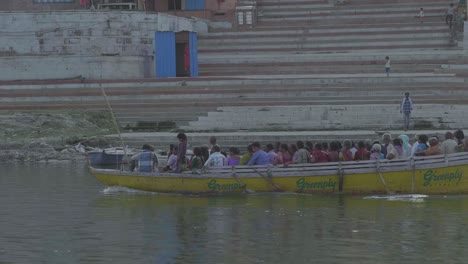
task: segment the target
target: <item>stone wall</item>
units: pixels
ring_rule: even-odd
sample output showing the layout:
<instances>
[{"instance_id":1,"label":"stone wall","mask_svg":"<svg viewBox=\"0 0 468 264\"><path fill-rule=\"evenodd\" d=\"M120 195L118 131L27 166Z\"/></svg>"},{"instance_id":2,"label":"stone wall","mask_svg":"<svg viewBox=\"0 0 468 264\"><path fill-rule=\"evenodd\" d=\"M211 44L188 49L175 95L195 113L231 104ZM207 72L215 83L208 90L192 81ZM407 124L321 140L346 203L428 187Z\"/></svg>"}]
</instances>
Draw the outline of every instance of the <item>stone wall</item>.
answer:
<instances>
[{"instance_id":1,"label":"stone wall","mask_svg":"<svg viewBox=\"0 0 468 264\"><path fill-rule=\"evenodd\" d=\"M138 78L151 77L154 72L154 31L186 31L206 32L207 28L206 23L193 19L183 18L162 14L147 14L140 12L126 12L74 11L66 12L0 13L0 31L3 35L0 39L0 80L24 80L31 79L70 78L80 75L86 78L94 78L98 75L108 79L123 78ZM123 69L118 72L114 69ZM101 72L97 73L97 67Z\"/></svg>"},{"instance_id":2,"label":"stone wall","mask_svg":"<svg viewBox=\"0 0 468 264\"><path fill-rule=\"evenodd\" d=\"M34 11L41 11L62 10L66 10L83 9L80 5L80 1L76 0L70 3L36 3L32 0L2 0L0 3L0 11L27 11L25 10Z\"/></svg>"},{"instance_id":3,"label":"stone wall","mask_svg":"<svg viewBox=\"0 0 468 264\"><path fill-rule=\"evenodd\" d=\"M463 47L464 53L468 55L468 21L465 21L464 24L464 32Z\"/></svg>"}]
</instances>

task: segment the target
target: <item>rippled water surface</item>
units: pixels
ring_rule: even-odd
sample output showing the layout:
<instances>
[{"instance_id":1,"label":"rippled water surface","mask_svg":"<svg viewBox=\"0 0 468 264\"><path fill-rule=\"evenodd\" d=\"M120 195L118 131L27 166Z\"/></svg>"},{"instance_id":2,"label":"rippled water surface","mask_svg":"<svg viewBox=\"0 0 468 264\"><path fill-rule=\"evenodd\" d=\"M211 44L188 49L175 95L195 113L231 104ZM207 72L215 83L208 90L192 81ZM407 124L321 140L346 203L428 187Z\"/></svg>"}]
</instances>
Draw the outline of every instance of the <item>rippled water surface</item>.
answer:
<instances>
[{"instance_id":1,"label":"rippled water surface","mask_svg":"<svg viewBox=\"0 0 468 264\"><path fill-rule=\"evenodd\" d=\"M106 188L89 175L84 164L0 164L0 263L468 263L468 196L411 196L407 197L353 196L318 196L287 194L265 194L237 196L207 197L164 195L134 191L123 188Z\"/></svg>"}]
</instances>

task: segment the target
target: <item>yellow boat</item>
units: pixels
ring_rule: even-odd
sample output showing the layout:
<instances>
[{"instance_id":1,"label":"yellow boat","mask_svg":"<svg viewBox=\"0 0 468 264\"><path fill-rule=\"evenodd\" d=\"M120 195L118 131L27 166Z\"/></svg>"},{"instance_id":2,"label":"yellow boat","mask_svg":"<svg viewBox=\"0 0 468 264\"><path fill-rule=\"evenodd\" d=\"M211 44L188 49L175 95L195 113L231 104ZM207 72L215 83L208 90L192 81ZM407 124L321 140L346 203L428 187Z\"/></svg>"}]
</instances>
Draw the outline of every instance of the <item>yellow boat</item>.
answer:
<instances>
[{"instance_id":1,"label":"yellow boat","mask_svg":"<svg viewBox=\"0 0 468 264\"><path fill-rule=\"evenodd\" d=\"M141 190L165 193L200 194L209 194L255 192L292 192L299 193L332 194L340 193L347 194L463 194L468 193L468 161L468 152L445 155L419 157L403 160L357 161L329 163L319 163L284 166L240 166L211 168L201 173L186 172L182 173L139 173L115 170L90 168L90 172L106 186L121 186Z\"/></svg>"}]
</instances>

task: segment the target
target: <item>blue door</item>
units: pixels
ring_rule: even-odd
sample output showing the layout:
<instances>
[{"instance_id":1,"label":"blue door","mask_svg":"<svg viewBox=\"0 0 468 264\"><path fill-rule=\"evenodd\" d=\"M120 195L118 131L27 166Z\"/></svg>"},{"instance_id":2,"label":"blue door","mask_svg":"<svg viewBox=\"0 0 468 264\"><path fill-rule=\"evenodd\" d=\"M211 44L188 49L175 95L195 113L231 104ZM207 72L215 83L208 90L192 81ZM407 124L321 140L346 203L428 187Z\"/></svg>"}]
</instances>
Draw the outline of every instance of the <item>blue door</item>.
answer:
<instances>
[{"instance_id":1,"label":"blue door","mask_svg":"<svg viewBox=\"0 0 468 264\"><path fill-rule=\"evenodd\" d=\"M186 0L185 10L204 10L205 8L205 0Z\"/></svg>"},{"instance_id":2,"label":"blue door","mask_svg":"<svg viewBox=\"0 0 468 264\"><path fill-rule=\"evenodd\" d=\"M189 35L189 39L190 59L190 73L191 77L198 77L198 55L197 48L198 50L197 37L197 33L195 32L190 32Z\"/></svg>"},{"instance_id":3,"label":"blue door","mask_svg":"<svg viewBox=\"0 0 468 264\"><path fill-rule=\"evenodd\" d=\"M176 77L176 65L175 32L155 32L155 55L156 77Z\"/></svg>"}]
</instances>

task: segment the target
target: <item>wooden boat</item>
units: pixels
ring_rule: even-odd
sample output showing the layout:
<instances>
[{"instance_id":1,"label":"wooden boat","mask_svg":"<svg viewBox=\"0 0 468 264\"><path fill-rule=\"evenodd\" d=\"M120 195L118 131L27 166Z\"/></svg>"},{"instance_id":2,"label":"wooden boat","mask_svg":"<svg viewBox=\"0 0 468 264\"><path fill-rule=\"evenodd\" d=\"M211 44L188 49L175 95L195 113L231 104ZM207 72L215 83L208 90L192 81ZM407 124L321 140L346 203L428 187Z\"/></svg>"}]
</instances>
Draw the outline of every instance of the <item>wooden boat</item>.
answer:
<instances>
[{"instance_id":1,"label":"wooden boat","mask_svg":"<svg viewBox=\"0 0 468 264\"><path fill-rule=\"evenodd\" d=\"M457 194L468 193L468 152L445 155L418 157L402 160L362 161L292 165L287 167L277 166L241 166L212 168L200 173L187 172L183 173L138 173L114 170L90 168L90 172L100 181L107 186L123 186L136 189L165 193L204 194L255 192L293 192L300 193L333 194L339 193L348 194L414 194Z\"/></svg>"}]
</instances>

